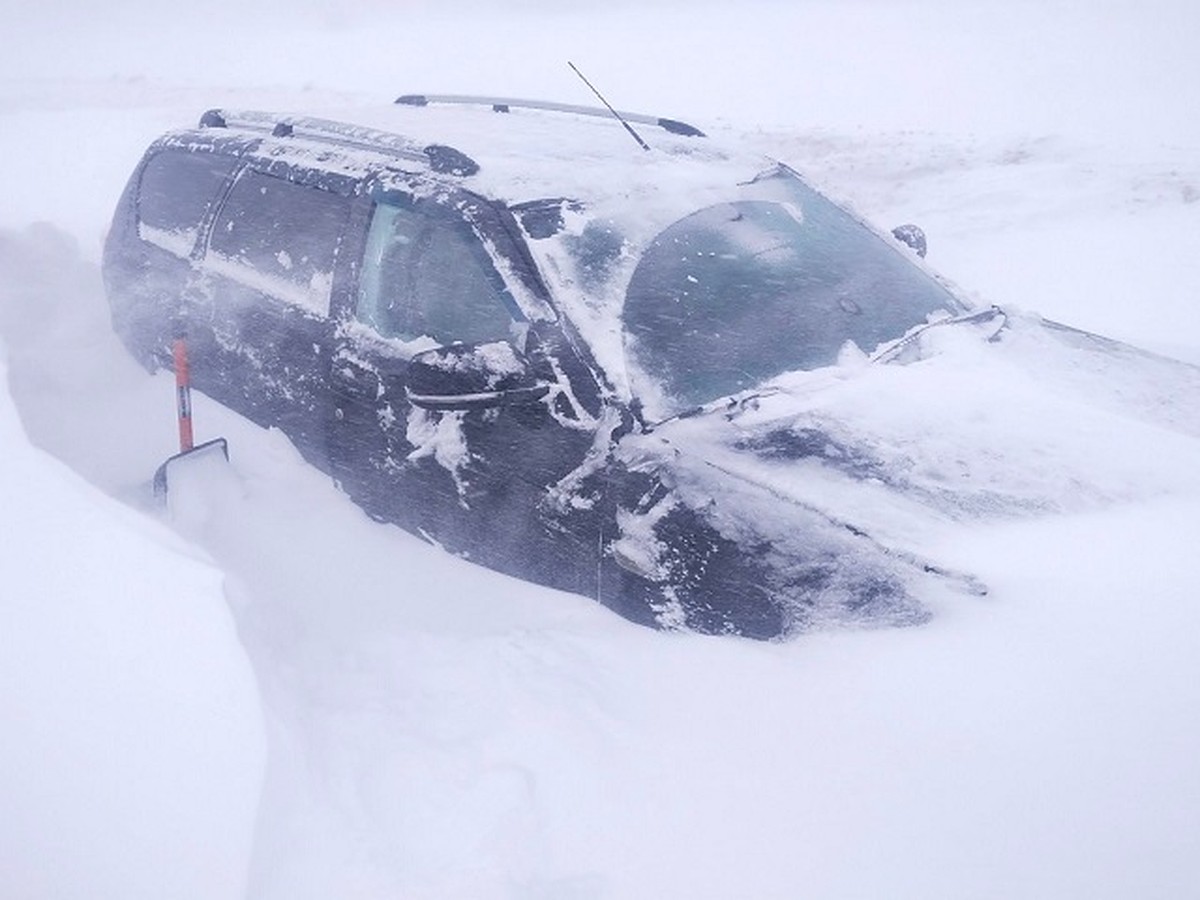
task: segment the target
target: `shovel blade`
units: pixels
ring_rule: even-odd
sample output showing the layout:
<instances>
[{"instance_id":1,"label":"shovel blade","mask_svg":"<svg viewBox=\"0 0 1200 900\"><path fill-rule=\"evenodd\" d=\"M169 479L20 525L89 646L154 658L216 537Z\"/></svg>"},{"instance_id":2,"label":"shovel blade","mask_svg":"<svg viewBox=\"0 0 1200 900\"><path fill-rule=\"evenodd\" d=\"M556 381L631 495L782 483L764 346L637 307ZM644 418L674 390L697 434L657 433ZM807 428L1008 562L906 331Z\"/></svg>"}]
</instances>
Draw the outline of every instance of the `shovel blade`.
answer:
<instances>
[{"instance_id":1,"label":"shovel blade","mask_svg":"<svg viewBox=\"0 0 1200 900\"><path fill-rule=\"evenodd\" d=\"M197 445L189 450L177 454L167 459L156 471L153 480L154 496L160 501L165 501L168 494L171 473L212 459L221 455L227 463L229 459L228 445L226 439L219 437Z\"/></svg>"}]
</instances>

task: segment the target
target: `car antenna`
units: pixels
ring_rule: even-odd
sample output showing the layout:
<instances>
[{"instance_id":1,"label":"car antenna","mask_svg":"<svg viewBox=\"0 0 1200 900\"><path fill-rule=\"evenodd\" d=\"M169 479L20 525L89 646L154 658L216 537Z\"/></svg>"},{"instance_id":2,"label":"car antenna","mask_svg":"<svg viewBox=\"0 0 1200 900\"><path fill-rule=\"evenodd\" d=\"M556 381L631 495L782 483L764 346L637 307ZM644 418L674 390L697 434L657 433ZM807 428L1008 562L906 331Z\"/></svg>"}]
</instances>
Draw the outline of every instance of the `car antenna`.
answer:
<instances>
[{"instance_id":1,"label":"car antenna","mask_svg":"<svg viewBox=\"0 0 1200 900\"><path fill-rule=\"evenodd\" d=\"M626 130L641 147L644 151L651 151L650 147L638 134L619 112L612 107L608 102L583 74L572 62L568 61L568 65L575 73L588 87L612 114L623 126Z\"/></svg>"}]
</instances>

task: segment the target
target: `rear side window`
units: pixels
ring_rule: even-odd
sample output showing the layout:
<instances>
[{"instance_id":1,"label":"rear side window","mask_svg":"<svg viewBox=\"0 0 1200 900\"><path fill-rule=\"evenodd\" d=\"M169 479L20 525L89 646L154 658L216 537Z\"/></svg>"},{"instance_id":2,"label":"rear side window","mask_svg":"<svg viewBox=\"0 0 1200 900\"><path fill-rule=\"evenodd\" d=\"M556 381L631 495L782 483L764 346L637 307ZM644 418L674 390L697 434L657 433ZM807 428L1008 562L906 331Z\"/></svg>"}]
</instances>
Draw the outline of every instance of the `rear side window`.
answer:
<instances>
[{"instance_id":1,"label":"rear side window","mask_svg":"<svg viewBox=\"0 0 1200 900\"><path fill-rule=\"evenodd\" d=\"M203 222L219 198L223 187L235 164L235 159L210 153L165 150L152 157L143 169L137 201L139 234L142 239L182 256L189 255L194 247Z\"/></svg>"},{"instance_id":2,"label":"rear side window","mask_svg":"<svg viewBox=\"0 0 1200 900\"><path fill-rule=\"evenodd\" d=\"M236 181L214 224L209 245L209 266L215 270L260 291L325 315L328 311L334 261L349 214L351 199L317 187L302 185L249 169Z\"/></svg>"}]
</instances>

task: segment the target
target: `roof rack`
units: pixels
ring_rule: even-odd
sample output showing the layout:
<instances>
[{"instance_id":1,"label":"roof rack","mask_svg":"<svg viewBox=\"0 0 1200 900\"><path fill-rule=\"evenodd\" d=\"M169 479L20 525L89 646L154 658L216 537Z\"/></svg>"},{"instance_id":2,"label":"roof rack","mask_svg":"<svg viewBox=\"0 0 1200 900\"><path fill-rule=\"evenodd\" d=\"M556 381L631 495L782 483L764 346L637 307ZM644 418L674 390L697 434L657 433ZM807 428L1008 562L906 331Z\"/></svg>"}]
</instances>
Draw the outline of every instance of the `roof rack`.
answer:
<instances>
[{"instance_id":1,"label":"roof rack","mask_svg":"<svg viewBox=\"0 0 1200 900\"><path fill-rule=\"evenodd\" d=\"M613 112L603 108L544 101L464 95L407 94L397 98L394 102L401 105L424 106L431 104L445 104L490 106L494 112L507 113L514 108L533 109L596 117L613 120ZM706 137L703 132L690 124L677 120L642 114L619 111L619 115L629 122L659 127L673 134L691 137Z\"/></svg>"},{"instance_id":2,"label":"roof rack","mask_svg":"<svg viewBox=\"0 0 1200 900\"><path fill-rule=\"evenodd\" d=\"M200 117L200 128L239 128L267 133L280 138L292 137L372 151L423 163L436 172L466 177L477 173L480 167L473 159L455 148L440 144L423 145L393 133L351 124L310 117L282 116L260 111L235 111L220 109L209 109Z\"/></svg>"}]
</instances>

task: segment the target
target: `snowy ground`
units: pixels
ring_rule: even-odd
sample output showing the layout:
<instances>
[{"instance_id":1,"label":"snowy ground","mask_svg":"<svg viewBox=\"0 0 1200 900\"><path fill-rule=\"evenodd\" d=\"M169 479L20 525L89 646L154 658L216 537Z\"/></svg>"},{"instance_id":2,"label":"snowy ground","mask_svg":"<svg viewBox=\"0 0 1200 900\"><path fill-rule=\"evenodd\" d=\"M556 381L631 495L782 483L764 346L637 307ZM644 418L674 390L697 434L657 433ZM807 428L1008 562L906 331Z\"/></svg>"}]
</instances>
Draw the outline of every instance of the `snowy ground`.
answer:
<instances>
[{"instance_id":1,"label":"snowy ground","mask_svg":"<svg viewBox=\"0 0 1200 900\"><path fill-rule=\"evenodd\" d=\"M906 630L814 633L781 645L659 634L629 625L590 603L483 572L363 516L287 444L197 397L199 430L229 437L235 466L179 496L170 522L147 507L143 483L172 446L171 383L129 362L109 331L96 261L111 207L147 141L212 106L325 107L427 89L589 101L564 64L570 57L621 106L693 120L779 155L883 225L916 220L931 236L930 262L980 302L1012 304L1200 364L1200 63L1188 45L1200 26L1200 9L1189 2L876 2L581 4L360 3L348 13L316 0L199 10L130 3L101 17L80 0L0 5L6 52L0 63L0 359L8 389L0 394L0 568L0 895L15 897L331 897L510 898L771 897L1182 897L1200 894L1200 636L1197 475L1175 441L1154 484L1085 512L972 525L928 548L930 555L981 576L991 595L940 603L930 624Z\"/></svg>"}]
</instances>

